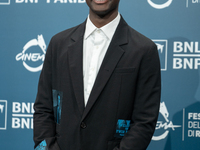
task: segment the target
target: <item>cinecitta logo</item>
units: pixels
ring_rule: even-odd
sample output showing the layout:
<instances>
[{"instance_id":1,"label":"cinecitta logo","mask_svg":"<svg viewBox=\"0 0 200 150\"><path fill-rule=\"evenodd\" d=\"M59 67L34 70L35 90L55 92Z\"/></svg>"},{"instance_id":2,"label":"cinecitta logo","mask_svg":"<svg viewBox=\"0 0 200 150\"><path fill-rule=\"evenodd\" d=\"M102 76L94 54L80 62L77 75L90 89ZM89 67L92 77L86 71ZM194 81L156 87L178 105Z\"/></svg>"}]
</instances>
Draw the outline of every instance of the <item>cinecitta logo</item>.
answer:
<instances>
[{"instance_id":1,"label":"cinecitta logo","mask_svg":"<svg viewBox=\"0 0 200 150\"><path fill-rule=\"evenodd\" d=\"M28 65L27 66L26 60L34 62L41 60L44 61L45 56L46 52L45 49L46 51L46 45L44 39L42 35L38 35L38 39L33 39L31 40L27 43L26 44L23 48L23 49L22 53L17 54L16 59L17 61L22 60L23 62L24 67L28 70L32 72L37 72L41 70L42 70L43 64L43 62L40 66L36 67L32 67ZM29 54L25 52L31 47L34 46L39 46L41 49L43 53L42 55L39 53L29 53Z\"/></svg>"},{"instance_id":2,"label":"cinecitta logo","mask_svg":"<svg viewBox=\"0 0 200 150\"><path fill-rule=\"evenodd\" d=\"M162 9L170 6L173 0L169 0L163 4L156 4L153 2L151 1L153 0L147 0L148 3L153 7L157 9Z\"/></svg>"},{"instance_id":3,"label":"cinecitta logo","mask_svg":"<svg viewBox=\"0 0 200 150\"><path fill-rule=\"evenodd\" d=\"M171 130L176 130L174 129L182 126L178 125L173 125L173 122L171 121L169 121L168 116L169 118L169 113L165 104L165 102L161 102L160 105L160 109L159 111L162 116L163 116L166 122L165 121L164 125L162 121L157 121L156 130L161 129L163 128L165 131L164 133L158 136L155 136L155 134L152 138L152 140L156 141L161 140L166 138L169 132L169 128L173 129Z\"/></svg>"}]
</instances>

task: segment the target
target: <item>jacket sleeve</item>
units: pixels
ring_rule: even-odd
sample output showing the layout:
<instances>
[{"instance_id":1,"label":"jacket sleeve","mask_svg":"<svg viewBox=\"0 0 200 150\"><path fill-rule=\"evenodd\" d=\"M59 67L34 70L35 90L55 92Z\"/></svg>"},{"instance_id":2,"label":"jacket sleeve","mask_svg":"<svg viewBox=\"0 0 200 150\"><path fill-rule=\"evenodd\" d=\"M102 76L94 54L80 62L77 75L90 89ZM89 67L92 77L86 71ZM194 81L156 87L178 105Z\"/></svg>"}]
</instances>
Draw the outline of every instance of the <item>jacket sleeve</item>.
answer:
<instances>
[{"instance_id":1,"label":"jacket sleeve","mask_svg":"<svg viewBox=\"0 0 200 150\"><path fill-rule=\"evenodd\" d=\"M122 139L120 143L119 147L115 147L114 150L146 150L150 142L154 132L159 112L160 99L161 91L161 83L160 66L160 62L156 45L154 44L153 44L144 55L141 62L139 70L138 78L136 87L136 93L132 115L132 122L129 130Z\"/></svg>"},{"instance_id":2,"label":"jacket sleeve","mask_svg":"<svg viewBox=\"0 0 200 150\"><path fill-rule=\"evenodd\" d=\"M46 143L46 147L50 150L60 150L58 145L56 141L56 123L54 119L53 107L52 92L52 39L48 47L42 71L41 72L38 87L38 91L34 107L35 112L34 113L34 140L35 144L34 148L35 148L45 141Z\"/></svg>"}]
</instances>

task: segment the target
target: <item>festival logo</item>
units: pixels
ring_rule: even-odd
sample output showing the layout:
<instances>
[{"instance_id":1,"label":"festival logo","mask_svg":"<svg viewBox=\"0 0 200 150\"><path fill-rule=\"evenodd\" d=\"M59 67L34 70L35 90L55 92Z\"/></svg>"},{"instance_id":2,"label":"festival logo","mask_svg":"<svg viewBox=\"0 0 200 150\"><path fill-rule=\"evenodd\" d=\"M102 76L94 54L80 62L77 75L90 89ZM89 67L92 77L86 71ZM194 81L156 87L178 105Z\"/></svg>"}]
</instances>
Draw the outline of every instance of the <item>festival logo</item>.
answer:
<instances>
[{"instance_id":1,"label":"festival logo","mask_svg":"<svg viewBox=\"0 0 200 150\"><path fill-rule=\"evenodd\" d=\"M158 51L160 59L161 69L162 71L166 71L167 69L167 47L168 41L166 40L153 40L157 46Z\"/></svg>"},{"instance_id":2,"label":"festival logo","mask_svg":"<svg viewBox=\"0 0 200 150\"><path fill-rule=\"evenodd\" d=\"M6 130L7 124L7 101L5 100L0 100L0 130Z\"/></svg>"},{"instance_id":3,"label":"festival logo","mask_svg":"<svg viewBox=\"0 0 200 150\"><path fill-rule=\"evenodd\" d=\"M21 60L23 63L23 65L28 71L33 72L37 72L42 70L44 58L45 58L46 51L46 45L44 40L43 35L38 35L38 39L33 39L26 43L24 47L22 52L16 55L16 60L19 61Z\"/></svg>"},{"instance_id":4,"label":"festival logo","mask_svg":"<svg viewBox=\"0 0 200 150\"><path fill-rule=\"evenodd\" d=\"M172 129L174 132L175 128L182 127L179 125L173 125L173 122L171 121L169 121L168 116L169 118L169 113L165 104L165 102L161 102L160 104L160 108L159 112L164 119L164 121L157 121L156 130L156 131L153 137L152 136L152 140L157 141L161 140L166 138L169 133L169 129ZM157 135L158 133L159 131L159 135Z\"/></svg>"},{"instance_id":5,"label":"festival logo","mask_svg":"<svg viewBox=\"0 0 200 150\"><path fill-rule=\"evenodd\" d=\"M170 6L173 0L166 0L168 1L162 4L157 4L153 2L151 1L153 0L147 0L148 3L153 7L157 9L163 9Z\"/></svg>"},{"instance_id":6,"label":"festival logo","mask_svg":"<svg viewBox=\"0 0 200 150\"><path fill-rule=\"evenodd\" d=\"M0 5L9 5L10 4L10 0L0 0Z\"/></svg>"}]
</instances>

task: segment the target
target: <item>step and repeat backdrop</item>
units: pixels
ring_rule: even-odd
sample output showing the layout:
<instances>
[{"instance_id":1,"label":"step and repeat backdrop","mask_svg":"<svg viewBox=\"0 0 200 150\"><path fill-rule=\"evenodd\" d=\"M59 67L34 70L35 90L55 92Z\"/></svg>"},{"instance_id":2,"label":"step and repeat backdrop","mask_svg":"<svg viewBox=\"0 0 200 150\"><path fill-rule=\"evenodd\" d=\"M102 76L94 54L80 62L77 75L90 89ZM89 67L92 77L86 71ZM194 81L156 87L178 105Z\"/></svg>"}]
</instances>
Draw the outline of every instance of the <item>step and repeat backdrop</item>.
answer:
<instances>
[{"instance_id":1,"label":"step and repeat backdrop","mask_svg":"<svg viewBox=\"0 0 200 150\"><path fill-rule=\"evenodd\" d=\"M157 45L161 63L162 79L162 92L159 117L157 123L155 133L147 150L200 150L200 50L200 0L121 0L119 10L129 25L154 41ZM33 149L33 106L36 96L38 80L43 64L47 47L50 40L53 35L61 31L84 22L88 15L88 8L84 0L0 0L0 150L29 150Z\"/></svg>"}]
</instances>

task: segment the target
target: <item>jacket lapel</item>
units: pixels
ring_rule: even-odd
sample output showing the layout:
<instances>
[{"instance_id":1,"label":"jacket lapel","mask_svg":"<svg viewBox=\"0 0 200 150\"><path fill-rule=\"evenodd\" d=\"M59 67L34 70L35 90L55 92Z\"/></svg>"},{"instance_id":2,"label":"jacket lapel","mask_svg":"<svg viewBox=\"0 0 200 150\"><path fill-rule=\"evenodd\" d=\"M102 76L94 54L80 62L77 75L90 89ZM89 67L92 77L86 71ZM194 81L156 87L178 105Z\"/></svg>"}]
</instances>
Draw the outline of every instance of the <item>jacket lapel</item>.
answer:
<instances>
[{"instance_id":1,"label":"jacket lapel","mask_svg":"<svg viewBox=\"0 0 200 150\"><path fill-rule=\"evenodd\" d=\"M83 39L85 28L85 22L79 26L76 30L71 37L72 43L68 48L68 49L69 69L71 77L73 87L75 95L79 110L82 116L85 107L84 103L83 78Z\"/></svg>"},{"instance_id":2,"label":"jacket lapel","mask_svg":"<svg viewBox=\"0 0 200 150\"><path fill-rule=\"evenodd\" d=\"M123 48L122 49L122 45L124 45L128 43L127 34L128 36L128 26L122 17L114 35L106 54L101 66L99 72L97 76L92 90L87 104L82 117L82 121L83 121L98 98L101 92L105 86L109 79L117 64L124 53L125 52Z\"/></svg>"}]
</instances>

